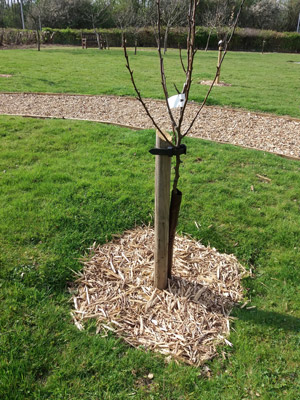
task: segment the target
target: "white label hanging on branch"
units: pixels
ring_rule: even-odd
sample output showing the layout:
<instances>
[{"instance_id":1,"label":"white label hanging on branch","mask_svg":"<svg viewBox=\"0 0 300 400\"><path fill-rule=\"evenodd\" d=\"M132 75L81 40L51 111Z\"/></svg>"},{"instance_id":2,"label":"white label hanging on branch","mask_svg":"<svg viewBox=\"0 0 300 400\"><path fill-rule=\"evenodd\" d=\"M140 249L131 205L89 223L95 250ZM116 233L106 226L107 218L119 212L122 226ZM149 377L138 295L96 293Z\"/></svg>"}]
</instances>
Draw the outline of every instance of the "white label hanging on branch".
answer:
<instances>
[{"instance_id":1,"label":"white label hanging on branch","mask_svg":"<svg viewBox=\"0 0 300 400\"><path fill-rule=\"evenodd\" d=\"M177 94L179 95L175 95L169 98L168 97L168 102L169 106L171 109L175 108L182 107L184 106L185 98L185 94Z\"/></svg>"}]
</instances>

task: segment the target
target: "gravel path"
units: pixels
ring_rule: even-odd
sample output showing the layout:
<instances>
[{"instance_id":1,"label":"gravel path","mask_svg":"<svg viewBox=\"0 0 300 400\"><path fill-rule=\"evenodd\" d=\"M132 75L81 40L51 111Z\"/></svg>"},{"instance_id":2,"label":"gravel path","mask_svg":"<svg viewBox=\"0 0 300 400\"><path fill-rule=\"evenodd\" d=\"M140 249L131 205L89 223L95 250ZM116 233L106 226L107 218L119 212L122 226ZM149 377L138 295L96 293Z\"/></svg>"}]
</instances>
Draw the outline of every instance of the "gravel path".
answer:
<instances>
[{"instance_id":1,"label":"gravel path","mask_svg":"<svg viewBox=\"0 0 300 400\"><path fill-rule=\"evenodd\" d=\"M279 117L268 114L259 114L233 109L209 106L203 109L192 130L190 136L262 150L294 158L300 158L300 120L287 117ZM125 97L52 94L17 93L9 94L0 93L0 114L71 119L90 120L123 125L138 129L152 128L152 125L144 110L137 100ZM164 129L170 129L165 103L157 100L146 100L149 108L160 126ZM198 108L197 103L190 103L187 108L186 119L190 122Z\"/></svg>"}]
</instances>

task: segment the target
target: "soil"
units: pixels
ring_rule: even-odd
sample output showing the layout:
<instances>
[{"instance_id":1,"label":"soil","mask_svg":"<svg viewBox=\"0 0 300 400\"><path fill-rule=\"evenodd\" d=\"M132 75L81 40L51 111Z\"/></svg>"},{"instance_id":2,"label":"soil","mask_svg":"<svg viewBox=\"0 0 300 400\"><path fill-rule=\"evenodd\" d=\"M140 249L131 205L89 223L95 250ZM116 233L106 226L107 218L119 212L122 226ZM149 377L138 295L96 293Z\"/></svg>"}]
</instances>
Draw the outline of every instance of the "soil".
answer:
<instances>
[{"instance_id":1,"label":"soil","mask_svg":"<svg viewBox=\"0 0 300 400\"><path fill-rule=\"evenodd\" d=\"M208 106L203 109L190 132L189 136L265 151L300 160L300 119L290 117L250 112L244 110L221 107ZM152 123L137 99L126 97L79 95L23 93L0 93L0 114L18 115L23 116L88 120L125 126L135 129L148 129L153 128ZM171 130L168 113L164 101L150 99L145 101L158 124L162 129ZM199 108L199 104L190 102L186 110L186 121L191 121ZM183 131L187 128L189 124L184 124ZM178 116L178 110L173 113Z\"/></svg>"}]
</instances>

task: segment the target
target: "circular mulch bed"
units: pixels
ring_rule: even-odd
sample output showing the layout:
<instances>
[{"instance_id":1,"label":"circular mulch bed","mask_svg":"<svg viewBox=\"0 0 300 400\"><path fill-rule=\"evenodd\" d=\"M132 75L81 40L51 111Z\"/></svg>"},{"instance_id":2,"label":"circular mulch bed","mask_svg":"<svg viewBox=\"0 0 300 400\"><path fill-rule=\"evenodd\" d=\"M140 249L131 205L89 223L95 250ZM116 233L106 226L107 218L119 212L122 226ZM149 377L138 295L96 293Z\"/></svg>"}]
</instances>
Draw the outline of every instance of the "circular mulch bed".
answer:
<instances>
[{"instance_id":1,"label":"circular mulch bed","mask_svg":"<svg viewBox=\"0 0 300 400\"><path fill-rule=\"evenodd\" d=\"M141 347L162 353L171 358L179 359L190 364L199 365L215 355L217 344L222 343L233 346L227 339L230 327L230 312L233 306L242 299L243 289L241 285L241 278L245 274L245 270L232 255L220 254L213 248L205 247L200 243L187 237L176 237L175 242L173 276L168 283L168 289L161 291L153 287L154 262L153 255L154 232L151 227L139 227L106 244L92 247L92 257L84 262L84 269L76 283L75 293L73 297L74 309L72 316L78 329L84 329L84 321L94 317L97 322L97 333L112 331L134 347Z\"/></svg>"}]
</instances>

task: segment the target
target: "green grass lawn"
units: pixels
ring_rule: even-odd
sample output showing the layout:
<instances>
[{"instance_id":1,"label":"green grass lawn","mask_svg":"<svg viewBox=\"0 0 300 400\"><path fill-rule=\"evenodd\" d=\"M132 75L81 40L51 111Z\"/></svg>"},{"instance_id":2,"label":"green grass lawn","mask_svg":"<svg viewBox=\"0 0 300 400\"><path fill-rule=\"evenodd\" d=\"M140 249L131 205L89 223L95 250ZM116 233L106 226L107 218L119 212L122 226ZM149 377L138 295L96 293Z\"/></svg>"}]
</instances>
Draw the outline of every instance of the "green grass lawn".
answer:
<instances>
[{"instance_id":1,"label":"green grass lawn","mask_svg":"<svg viewBox=\"0 0 300 400\"><path fill-rule=\"evenodd\" d=\"M122 49L112 49L108 51L100 51L96 49L83 50L79 48L44 48L40 53L33 49L0 51L0 74L13 74L12 78L0 78L0 92L10 91L15 92L27 91L32 92L47 92L93 94L135 95L126 68ZM231 84L230 87L215 87L207 104L224 105L291 116L300 117L300 65L291 61L300 61L300 54L266 54L234 52L227 55L222 69L221 80ZM160 83L159 68L159 62L156 50L140 50L136 57L130 50L132 67L135 72L137 84L144 97L162 98L163 94ZM213 78L216 70L217 53L213 51L205 52L200 50L195 57L194 78L194 84L191 91L191 100L202 101L208 87L197 84L201 80L208 80ZM182 87L184 76L179 60L178 51L169 49L165 58L167 79L170 95L176 94L173 84Z\"/></svg>"},{"instance_id":2,"label":"green grass lawn","mask_svg":"<svg viewBox=\"0 0 300 400\"><path fill-rule=\"evenodd\" d=\"M147 152L154 144L154 131L136 131L88 122L57 120L37 120L1 116L0 121L0 376L0 398L5 400L44 399L82 400L103 399L155 399L210 400L275 399L295 400L300 398L300 292L300 163L265 153L193 139L186 139L188 153L184 158L180 187L183 192L183 203L178 231L187 233L222 252L234 253L242 263L253 270L253 276L243 281L252 310L235 308L236 319L230 338L234 348L221 348L226 358L220 355L208 364L212 376L202 376L201 369L175 363L165 364L163 356L131 348L111 334L107 339L95 334L95 325L92 320L82 333L72 325L70 311L72 306L67 288L74 280L74 272L83 268L78 260L93 242L103 243L113 235L135 225L153 221L154 193L154 157ZM49 57L61 53L22 51L23 57ZM100 53L89 51L90 57L115 57L114 52ZM72 57L85 58L81 51L76 50ZM270 183L261 181L257 174L269 177ZM33 77L32 91L37 89L37 79ZM21 86L4 90L26 90ZM146 379L149 372L154 374L153 380ZM20 74L29 74L28 65ZM39 91L50 90L46 83ZM76 91L77 78L70 91ZM0 52L6 57L14 53ZM82 82L77 90L82 90Z\"/></svg>"}]
</instances>

